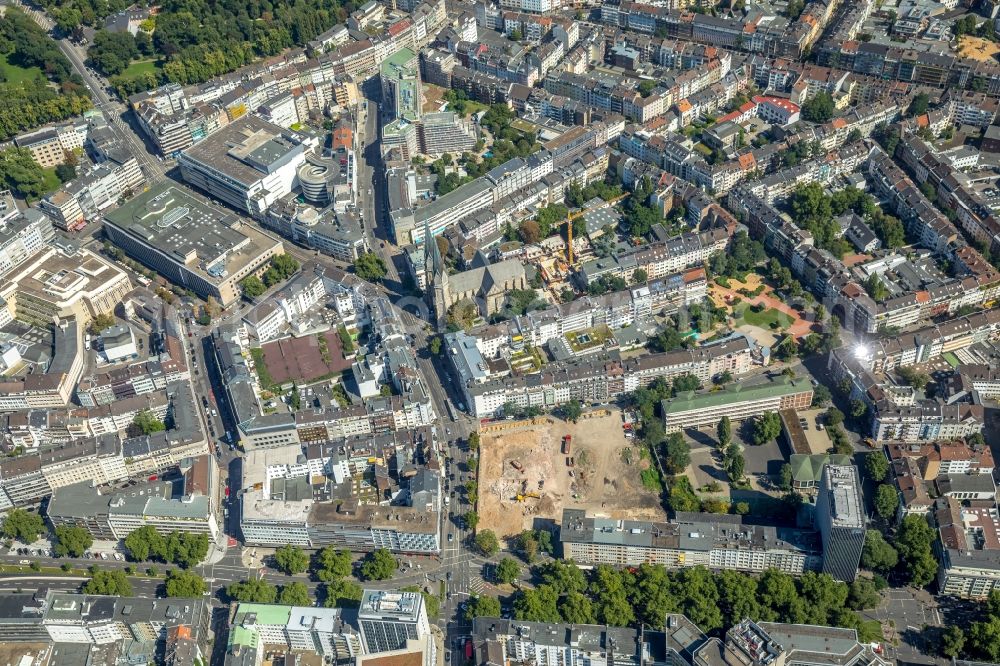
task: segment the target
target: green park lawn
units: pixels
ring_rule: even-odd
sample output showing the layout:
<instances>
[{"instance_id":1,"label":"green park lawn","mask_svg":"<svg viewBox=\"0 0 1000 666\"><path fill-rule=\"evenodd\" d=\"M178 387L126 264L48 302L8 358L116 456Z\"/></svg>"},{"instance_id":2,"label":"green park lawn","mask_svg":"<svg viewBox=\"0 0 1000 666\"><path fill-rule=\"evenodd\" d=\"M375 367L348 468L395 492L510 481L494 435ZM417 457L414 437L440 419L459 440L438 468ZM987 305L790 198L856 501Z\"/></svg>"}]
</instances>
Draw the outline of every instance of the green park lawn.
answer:
<instances>
[{"instance_id":1,"label":"green park lawn","mask_svg":"<svg viewBox=\"0 0 1000 666\"><path fill-rule=\"evenodd\" d=\"M44 176L44 187L46 192L50 192L54 191L60 187L62 183L56 174L55 167L42 169Z\"/></svg>"},{"instance_id":2,"label":"green park lawn","mask_svg":"<svg viewBox=\"0 0 1000 666\"><path fill-rule=\"evenodd\" d=\"M162 62L158 59L151 59L132 62L121 75L127 78L132 78L143 75L147 73L159 74L162 69Z\"/></svg>"},{"instance_id":3,"label":"green park lawn","mask_svg":"<svg viewBox=\"0 0 1000 666\"><path fill-rule=\"evenodd\" d=\"M745 323L765 329L780 328L786 328L791 325L794 321L792 317L772 307L761 312L754 312L746 302L737 305L734 312L735 316L742 319Z\"/></svg>"},{"instance_id":4,"label":"green park lawn","mask_svg":"<svg viewBox=\"0 0 1000 666\"><path fill-rule=\"evenodd\" d=\"M24 68L7 61L7 55L0 54L0 69L4 73L6 82L15 84L20 83L34 81L37 77L42 75L42 71L39 67Z\"/></svg>"}]
</instances>

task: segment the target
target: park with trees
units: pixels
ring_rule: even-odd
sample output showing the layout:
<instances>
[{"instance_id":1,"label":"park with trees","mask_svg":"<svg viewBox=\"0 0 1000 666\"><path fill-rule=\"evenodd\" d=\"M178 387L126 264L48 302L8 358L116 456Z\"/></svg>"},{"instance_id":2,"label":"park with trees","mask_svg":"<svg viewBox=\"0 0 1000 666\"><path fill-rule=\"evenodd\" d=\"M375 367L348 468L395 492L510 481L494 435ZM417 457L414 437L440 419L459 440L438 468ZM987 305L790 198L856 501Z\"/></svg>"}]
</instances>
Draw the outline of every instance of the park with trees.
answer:
<instances>
[{"instance_id":1,"label":"park with trees","mask_svg":"<svg viewBox=\"0 0 1000 666\"><path fill-rule=\"evenodd\" d=\"M8 6L0 19L0 51L6 64L0 82L0 141L6 141L17 134L42 125L80 115L92 107L90 97L82 80L72 69L71 64L48 34L26 14L15 6ZM24 190L12 189L29 198L40 196L25 174L17 173L14 166L6 164L9 160L18 163L17 169L25 169L28 163L20 158L23 154L19 148L0 151L0 178L8 188L11 182L20 181Z\"/></svg>"}]
</instances>

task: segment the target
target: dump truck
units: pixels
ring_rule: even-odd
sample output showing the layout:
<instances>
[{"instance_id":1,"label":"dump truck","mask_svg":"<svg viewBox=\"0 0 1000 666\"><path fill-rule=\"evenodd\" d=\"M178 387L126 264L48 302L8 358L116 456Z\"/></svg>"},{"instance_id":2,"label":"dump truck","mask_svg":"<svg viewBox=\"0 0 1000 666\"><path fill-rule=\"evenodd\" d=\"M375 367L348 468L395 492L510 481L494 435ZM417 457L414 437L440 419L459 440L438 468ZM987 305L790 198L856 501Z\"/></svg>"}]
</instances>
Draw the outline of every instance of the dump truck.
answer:
<instances>
[{"instance_id":1,"label":"dump truck","mask_svg":"<svg viewBox=\"0 0 1000 666\"><path fill-rule=\"evenodd\" d=\"M512 460L510 463L512 467L518 471L523 473L524 469L522 465L516 460Z\"/></svg>"},{"instance_id":2,"label":"dump truck","mask_svg":"<svg viewBox=\"0 0 1000 666\"><path fill-rule=\"evenodd\" d=\"M572 439L570 435L565 435L562 439L562 454L566 455L570 454L571 450L571 439Z\"/></svg>"}]
</instances>

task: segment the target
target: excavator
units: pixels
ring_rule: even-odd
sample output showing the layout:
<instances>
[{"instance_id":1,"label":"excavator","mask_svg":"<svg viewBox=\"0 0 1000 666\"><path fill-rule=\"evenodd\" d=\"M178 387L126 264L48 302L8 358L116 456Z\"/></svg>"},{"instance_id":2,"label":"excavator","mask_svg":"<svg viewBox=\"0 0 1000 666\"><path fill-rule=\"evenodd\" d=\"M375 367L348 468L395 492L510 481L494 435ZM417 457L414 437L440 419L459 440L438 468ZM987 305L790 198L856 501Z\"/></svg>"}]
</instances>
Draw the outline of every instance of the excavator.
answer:
<instances>
[{"instance_id":1,"label":"excavator","mask_svg":"<svg viewBox=\"0 0 1000 666\"><path fill-rule=\"evenodd\" d=\"M535 492L528 492L524 493L520 493L515 496L515 500L520 503L525 501L529 498L540 499L540 495Z\"/></svg>"}]
</instances>

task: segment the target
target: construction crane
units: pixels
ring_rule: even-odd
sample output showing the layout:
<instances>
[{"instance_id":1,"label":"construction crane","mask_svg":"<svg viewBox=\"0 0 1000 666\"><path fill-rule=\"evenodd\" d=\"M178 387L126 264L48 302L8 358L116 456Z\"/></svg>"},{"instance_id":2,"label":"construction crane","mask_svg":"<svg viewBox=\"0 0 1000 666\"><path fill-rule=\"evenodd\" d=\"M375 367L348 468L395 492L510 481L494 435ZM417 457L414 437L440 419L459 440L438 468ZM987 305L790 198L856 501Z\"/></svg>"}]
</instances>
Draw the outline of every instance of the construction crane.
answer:
<instances>
[{"instance_id":1,"label":"construction crane","mask_svg":"<svg viewBox=\"0 0 1000 666\"><path fill-rule=\"evenodd\" d=\"M584 215L586 211L582 209L571 214L568 210L566 220L560 223L560 226L566 225L567 229L567 258L569 266L573 266L574 262L573 245L573 221ZM606 202L607 206L612 206L627 197L627 194L623 194Z\"/></svg>"}]
</instances>

